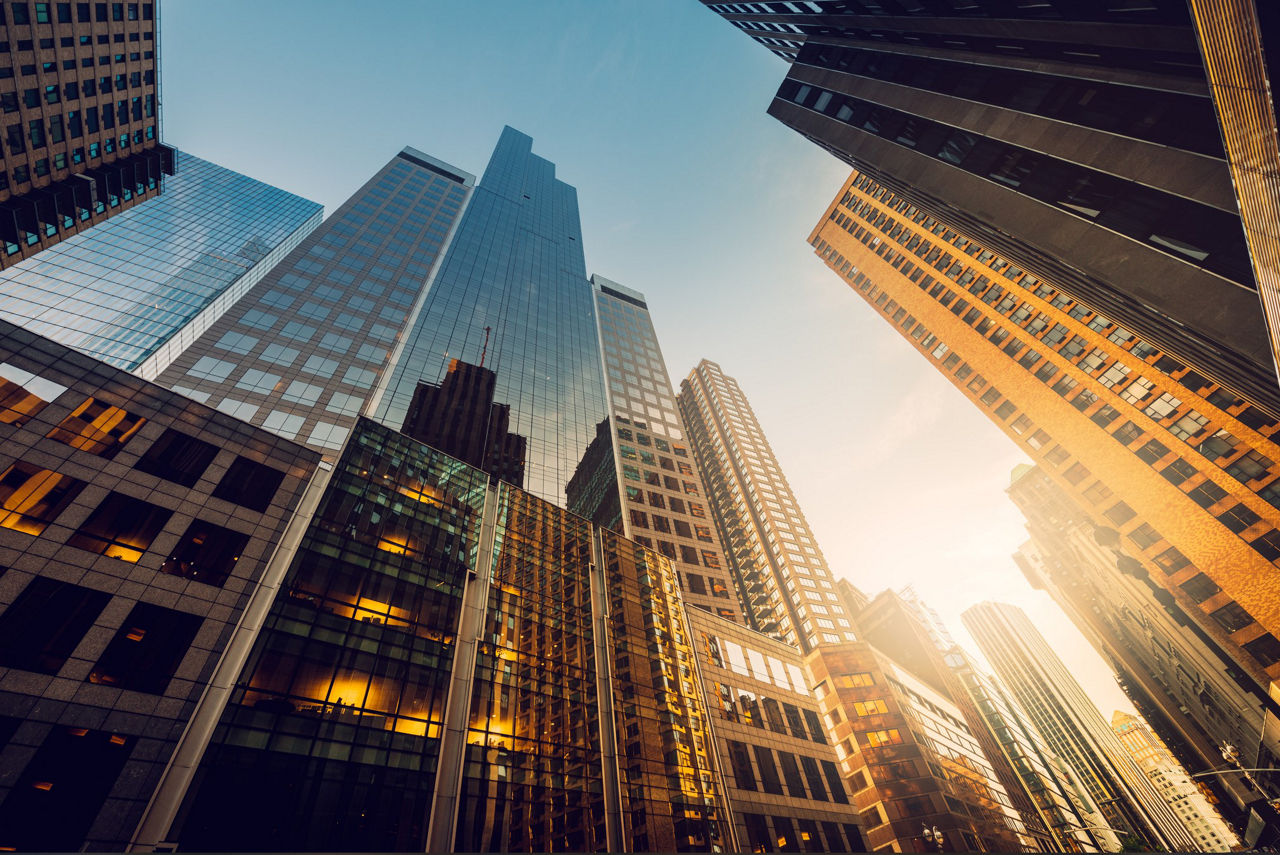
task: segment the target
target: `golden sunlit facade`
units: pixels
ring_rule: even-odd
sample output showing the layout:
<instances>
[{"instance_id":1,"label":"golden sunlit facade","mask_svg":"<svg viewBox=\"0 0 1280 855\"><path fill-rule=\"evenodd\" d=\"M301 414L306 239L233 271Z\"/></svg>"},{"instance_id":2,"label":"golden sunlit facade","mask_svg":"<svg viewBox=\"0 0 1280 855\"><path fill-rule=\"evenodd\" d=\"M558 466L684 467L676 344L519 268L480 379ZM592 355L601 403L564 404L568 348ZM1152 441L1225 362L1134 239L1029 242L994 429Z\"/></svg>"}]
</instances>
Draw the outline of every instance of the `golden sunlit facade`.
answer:
<instances>
[{"instance_id":1,"label":"golden sunlit facade","mask_svg":"<svg viewBox=\"0 0 1280 855\"><path fill-rule=\"evenodd\" d=\"M1207 632L1233 652L1241 667L1263 687L1280 674L1280 598L1276 597L1280 551L1280 449L1273 440L1278 424L1269 414L1063 293L960 234L862 174L854 172L809 238L819 256L1023 449L1098 525L1113 528L1132 546L1144 569L1192 613Z\"/></svg>"}]
</instances>

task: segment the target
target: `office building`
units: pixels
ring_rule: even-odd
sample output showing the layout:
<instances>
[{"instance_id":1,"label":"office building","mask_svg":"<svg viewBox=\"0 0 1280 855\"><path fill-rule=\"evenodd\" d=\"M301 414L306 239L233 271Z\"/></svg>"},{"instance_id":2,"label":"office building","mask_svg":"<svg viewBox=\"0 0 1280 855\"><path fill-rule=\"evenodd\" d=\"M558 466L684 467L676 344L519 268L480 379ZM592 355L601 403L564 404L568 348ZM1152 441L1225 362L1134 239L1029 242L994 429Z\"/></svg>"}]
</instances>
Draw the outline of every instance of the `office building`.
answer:
<instances>
[{"instance_id":1,"label":"office building","mask_svg":"<svg viewBox=\"0 0 1280 855\"><path fill-rule=\"evenodd\" d=\"M404 422L419 382L440 383L452 359L488 368L496 373L495 400L511 407L509 431L527 438L525 490L564 507L567 485L606 414L592 290L586 274L575 188L556 178L555 164L532 153L532 138L505 127L484 174L462 218L448 253L430 286L371 410L373 418L398 429Z\"/></svg>"},{"instance_id":2,"label":"office building","mask_svg":"<svg viewBox=\"0 0 1280 855\"><path fill-rule=\"evenodd\" d=\"M176 354L156 382L219 410L334 457L382 377L422 299L423 292L470 192L472 176L408 147L396 155L205 330L199 338Z\"/></svg>"},{"instance_id":3,"label":"office building","mask_svg":"<svg viewBox=\"0 0 1280 855\"><path fill-rule=\"evenodd\" d=\"M90 229L68 236L35 259L15 262L0 272L0 317L147 379L153 379L319 224L323 213L320 205L181 151L175 151L178 172L165 180L165 193L148 204L131 208Z\"/></svg>"},{"instance_id":4,"label":"office building","mask_svg":"<svg viewBox=\"0 0 1280 855\"><path fill-rule=\"evenodd\" d=\"M1121 844L1115 833L1105 829L1106 821L1065 763L1055 755L1028 718L994 677L982 671L965 651L957 647L948 654L947 663L961 680L972 704L998 745L998 749L1018 777L1051 840L1052 851L1063 852L1120 851Z\"/></svg>"},{"instance_id":5,"label":"office building","mask_svg":"<svg viewBox=\"0 0 1280 855\"><path fill-rule=\"evenodd\" d=\"M610 424L603 425L568 485L569 508L603 525L610 525L629 538L670 558L676 567L686 604L741 622L743 612L708 504L710 497L689 444L643 294L594 274L591 278L597 316Z\"/></svg>"},{"instance_id":6,"label":"office building","mask_svg":"<svg viewBox=\"0 0 1280 855\"><path fill-rule=\"evenodd\" d=\"M855 172L811 236L817 255L1019 446L1099 526L1116 530L1144 572L1210 637L1231 655L1239 670L1264 688L1280 674L1280 601L1274 595L1275 561L1280 558L1280 450L1273 438L1279 425L1269 415L1105 315L1073 300L1057 283L1032 276L981 244L955 232L864 175Z\"/></svg>"},{"instance_id":7,"label":"office building","mask_svg":"<svg viewBox=\"0 0 1280 855\"><path fill-rule=\"evenodd\" d=\"M404 851L702 851L736 849L711 751L708 713L696 681L693 637L684 619L672 565L662 556L363 417L343 451L243 669L220 698L202 706L133 843L137 846L175 845L184 850L237 849Z\"/></svg>"},{"instance_id":8,"label":"office building","mask_svg":"<svg viewBox=\"0 0 1280 855\"><path fill-rule=\"evenodd\" d=\"M1017 773L1004 751L1000 735L993 732L951 662L960 652L950 640L950 635L935 612L909 589L907 596L886 589L854 615L855 630L860 641L868 643L879 655L892 661L896 667L947 700L963 725L962 731L975 745L987 774L998 785L1005 825L1017 833L1022 848L1028 851L1055 851L1061 848L1036 806L1034 796Z\"/></svg>"},{"instance_id":9,"label":"office building","mask_svg":"<svg viewBox=\"0 0 1280 855\"><path fill-rule=\"evenodd\" d=\"M982 2L953 6L828 2L723 4L703 2L755 38L785 42L765 46L792 62L767 112L904 199L1141 337L1228 388L1280 416L1274 342L1259 303L1259 288L1274 330L1280 330L1280 303L1273 263L1280 245L1272 228L1280 201L1274 101L1267 97L1268 72L1262 54L1268 31L1280 31L1270 3L1173 0L1103 7L1061 2L1016 5Z\"/></svg>"},{"instance_id":10,"label":"office building","mask_svg":"<svg viewBox=\"0 0 1280 855\"><path fill-rule=\"evenodd\" d=\"M1008 604L983 602L962 612L962 621L1003 684L1008 688L1056 754L1070 764L1111 827L1128 833L1148 847L1194 851L1196 843L1178 816L1164 804L1145 775L1139 770L1072 674L1022 611Z\"/></svg>"},{"instance_id":11,"label":"office building","mask_svg":"<svg viewBox=\"0 0 1280 855\"><path fill-rule=\"evenodd\" d=\"M703 610L690 608L687 614L699 660L698 667L711 716L717 756L731 808L740 852L800 851L851 852L867 851L857 807L852 802L817 700L807 682L802 654L794 647Z\"/></svg>"},{"instance_id":12,"label":"office building","mask_svg":"<svg viewBox=\"0 0 1280 855\"><path fill-rule=\"evenodd\" d=\"M1237 745L1245 768L1275 767L1280 737L1275 718L1280 711L1266 689L1236 665L1230 653L1192 619L1183 606L1143 572L1131 546L1121 542L1112 528L1100 526L1040 469L1024 466L1017 468L1008 493L1026 519L1030 539L1012 556L1029 583L1052 597L1114 671L1121 686L1140 713L1184 766L1197 772L1221 766L1221 745ZM1243 822L1243 807L1258 796L1241 774L1202 778L1232 822ZM1268 786L1275 778L1261 771L1254 775ZM1216 612L1215 620L1229 620L1232 610Z\"/></svg>"},{"instance_id":13,"label":"office building","mask_svg":"<svg viewBox=\"0 0 1280 855\"><path fill-rule=\"evenodd\" d=\"M0 43L5 57L0 63L0 106L4 114L3 146L0 152L0 270L164 192L164 176L175 174L175 151L160 142L157 9L155 3L17 3L8 3L0 14Z\"/></svg>"},{"instance_id":14,"label":"office building","mask_svg":"<svg viewBox=\"0 0 1280 855\"><path fill-rule=\"evenodd\" d=\"M700 470L707 482L711 509L724 542L727 558L745 604L751 627L772 634L807 653L818 643L836 643L854 640L850 617L835 591L835 581L789 485L739 384L715 363L703 359L682 382L678 400Z\"/></svg>"},{"instance_id":15,"label":"office building","mask_svg":"<svg viewBox=\"0 0 1280 855\"><path fill-rule=\"evenodd\" d=\"M825 720L861 818L867 849L915 852L942 851L1000 852L1035 851L1035 843L963 717L952 700L865 641L819 645L805 658Z\"/></svg>"},{"instance_id":16,"label":"office building","mask_svg":"<svg viewBox=\"0 0 1280 855\"><path fill-rule=\"evenodd\" d=\"M228 677L229 664L246 651L252 617L268 603L291 554L291 539L302 529L294 515L317 500L317 454L35 334L0 320L0 811L0 847L11 850L122 850L128 843L210 683Z\"/></svg>"},{"instance_id":17,"label":"office building","mask_svg":"<svg viewBox=\"0 0 1280 855\"><path fill-rule=\"evenodd\" d=\"M1181 818L1194 837L1200 851L1223 852L1232 850L1240 845L1240 841L1159 739L1138 717L1116 710L1112 715L1111 726L1138 766L1147 774L1161 796Z\"/></svg>"}]
</instances>

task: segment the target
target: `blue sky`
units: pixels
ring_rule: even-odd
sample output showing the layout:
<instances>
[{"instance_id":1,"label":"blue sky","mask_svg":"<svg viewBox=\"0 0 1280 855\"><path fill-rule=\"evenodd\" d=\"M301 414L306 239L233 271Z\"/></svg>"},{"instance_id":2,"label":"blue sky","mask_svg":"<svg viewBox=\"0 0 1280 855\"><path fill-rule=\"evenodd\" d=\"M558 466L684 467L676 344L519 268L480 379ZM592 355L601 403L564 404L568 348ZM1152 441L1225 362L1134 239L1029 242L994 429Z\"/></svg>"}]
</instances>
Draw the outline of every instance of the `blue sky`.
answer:
<instances>
[{"instance_id":1,"label":"blue sky","mask_svg":"<svg viewBox=\"0 0 1280 855\"><path fill-rule=\"evenodd\" d=\"M912 582L966 643L958 613L980 599L1003 599L1025 607L1105 710L1129 707L1104 666L1046 597L1030 590L1008 556L1025 539L1020 516L1004 494L1012 467L1025 459L1015 446L816 259L805 239L850 170L764 113L787 65L692 0L578 0L331 3L170 0L162 17L162 136L185 150L323 203L330 212L399 149L408 144L479 176L504 123L533 136L535 152L558 164L558 177L578 187L587 269L645 293L676 386L700 357L713 359L742 384L834 571L871 593Z\"/></svg>"}]
</instances>

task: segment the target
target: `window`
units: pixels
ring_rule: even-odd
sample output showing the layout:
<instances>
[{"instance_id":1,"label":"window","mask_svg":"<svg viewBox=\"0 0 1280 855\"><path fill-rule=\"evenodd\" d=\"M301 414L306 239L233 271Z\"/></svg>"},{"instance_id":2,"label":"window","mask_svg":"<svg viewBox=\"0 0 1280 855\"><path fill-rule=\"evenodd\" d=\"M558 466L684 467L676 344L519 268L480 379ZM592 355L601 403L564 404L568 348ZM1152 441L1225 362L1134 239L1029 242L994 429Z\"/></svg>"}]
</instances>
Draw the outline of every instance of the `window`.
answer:
<instances>
[{"instance_id":1,"label":"window","mask_svg":"<svg viewBox=\"0 0 1280 855\"><path fill-rule=\"evenodd\" d=\"M0 616L0 665L46 674L57 674L112 597L107 593L42 577L33 579Z\"/></svg>"},{"instance_id":2,"label":"window","mask_svg":"<svg viewBox=\"0 0 1280 855\"><path fill-rule=\"evenodd\" d=\"M1227 496L1227 491L1223 489L1211 481L1206 480L1188 491L1188 495L1199 505L1203 508L1207 508L1219 501Z\"/></svg>"},{"instance_id":3,"label":"window","mask_svg":"<svg viewBox=\"0 0 1280 855\"><path fill-rule=\"evenodd\" d=\"M47 437L84 451L109 459L136 434L145 422L144 418L132 415L122 409L90 397L86 400L49 433Z\"/></svg>"},{"instance_id":4,"label":"window","mask_svg":"<svg viewBox=\"0 0 1280 855\"><path fill-rule=\"evenodd\" d=\"M1179 485L1198 472L1195 467L1183 459L1179 458L1173 461L1161 471L1161 475L1172 484Z\"/></svg>"},{"instance_id":5,"label":"window","mask_svg":"<svg viewBox=\"0 0 1280 855\"><path fill-rule=\"evenodd\" d=\"M1127 536L1142 549L1146 549L1151 547L1163 538L1153 527L1146 523L1142 523L1131 532Z\"/></svg>"},{"instance_id":6,"label":"window","mask_svg":"<svg viewBox=\"0 0 1280 855\"><path fill-rule=\"evenodd\" d=\"M1217 518L1229 529L1233 532L1239 534L1262 519L1257 514L1241 503L1238 503L1219 514Z\"/></svg>"},{"instance_id":7,"label":"window","mask_svg":"<svg viewBox=\"0 0 1280 855\"><path fill-rule=\"evenodd\" d=\"M84 482L22 461L16 461L0 477L0 526L32 535L39 535L63 511L85 486Z\"/></svg>"},{"instance_id":8,"label":"window","mask_svg":"<svg viewBox=\"0 0 1280 855\"><path fill-rule=\"evenodd\" d=\"M1204 425L1208 422L1208 418L1192 408L1169 427L1169 431L1178 438L1184 441L1189 442L1204 429Z\"/></svg>"},{"instance_id":9,"label":"window","mask_svg":"<svg viewBox=\"0 0 1280 855\"><path fill-rule=\"evenodd\" d=\"M1269 561L1275 561L1280 558L1280 531L1272 529L1264 533L1252 541L1248 545Z\"/></svg>"},{"instance_id":10,"label":"window","mask_svg":"<svg viewBox=\"0 0 1280 855\"><path fill-rule=\"evenodd\" d=\"M1179 586L1197 603L1201 603L1220 592L1220 587L1204 573L1198 573Z\"/></svg>"},{"instance_id":11,"label":"window","mask_svg":"<svg viewBox=\"0 0 1280 855\"><path fill-rule=\"evenodd\" d=\"M1092 503L1096 504L1108 498L1112 495L1112 490L1100 481L1096 481L1083 491L1083 496Z\"/></svg>"},{"instance_id":12,"label":"window","mask_svg":"<svg viewBox=\"0 0 1280 855\"><path fill-rule=\"evenodd\" d=\"M88 682L111 685L126 689L154 694L162 694L188 650L203 621L199 616L139 601L134 607L88 676Z\"/></svg>"},{"instance_id":13,"label":"window","mask_svg":"<svg viewBox=\"0 0 1280 855\"><path fill-rule=\"evenodd\" d=\"M243 457L237 457L212 493L214 497L235 503L260 512L266 511L283 479L284 473L265 465L255 462Z\"/></svg>"},{"instance_id":14,"label":"window","mask_svg":"<svg viewBox=\"0 0 1280 855\"><path fill-rule=\"evenodd\" d=\"M1182 404L1181 400L1166 392L1161 395L1143 410L1146 415L1154 420L1159 421L1168 418L1176 413L1177 409Z\"/></svg>"},{"instance_id":15,"label":"window","mask_svg":"<svg viewBox=\"0 0 1280 855\"><path fill-rule=\"evenodd\" d=\"M217 447L173 429L168 429L152 445L133 468L187 487L193 487L217 453Z\"/></svg>"},{"instance_id":16,"label":"window","mask_svg":"<svg viewBox=\"0 0 1280 855\"><path fill-rule=\"evenodd\" d=\"M1106 518L1118 526L1129 522L1137 513L1129 506L1122 501L1109 508L1104 514Z\"/></svg>"},{"instance_id":17,"label":"window","mask_svg":"<svg viewBox=\"0 0 1280 855\"><path fill-rule=\"evenodd\" d=\"M1227 633L1233 633L1253 623L1253 618L1238 602L1233 601L1212 612L1211 616L1220 624Z\"/></svg>"},{"instance_id":18,"label":"window","mask_svg":"<svg viewBox=\"0 0 1280 855\"><path fill-rule=\"evenodd\" d=\"M1162 458L1169 453L1169 449L1158 441L1153 439L1144 444L1136 453L1138 457L1147 463L1154 466Z\"/></svg>"},{"instance_id":19,"label":"window","mask_svg":"<svg viewBox=\"0 0 1280 855\"><path fill-rule=\"evenodd\" d=\"M746 744L732 740L727 740L729 751L729 757L738 789L750 791L757 791L757 784Z\"/></svg>"},{"instance_id":20,"label":"window","mask_svg":"<svg viewBox=\"0 0 1280 855\"><path fill-rule=\"evenodd\" d=\"M1089 475L1089 470L1079 463L1075 463L1063 474L1067 481L1074 485L1078 485L1081 481Z\"/></svg>"},{"instance_id":21,"label":"window","mask_svg":"<svg viewBox=\"0 0 1280 855\"><path fill-rule=\"evenodd\" d=\"M1227 473L1243 483L1263 478L1270 474L1269 469L1274 465L1274 461L1255 450L1251 450L1225 467Z\"/></svg>"},{"instance_id":22,"label":"window","mask_svg":"<svg viewBox=\"0 0 1280 855\"><path fill-rule=\"evenodd\" d=\"M171 516L172 511L117 492L111 492L67 541L69 545L132 563L138 561Z\"/></svg>"},{"instance_id":23,"label":"window","mask_svg":"<svg viewBox=\"0 0 1280 855\"><path fill-rule=\"evenodd\" d=\"M1155 557L1154 562L1167 574L1172 574L1186 567L1191 566L1189 559L1174 547L1170 547Z\"/></svg>"},{"instance_id":24,"label":"window","mask_svg":"<svg viewBox=\"0 0 1280 855\"><path fill-rule=\"evenodd\" d=\"M193 521L175 547L172 553L160 567L162 572L220 587L232 572L249 540L248 535L197 519Z\"/></svg>"},{"instance_id":25,"label":"window","mask_svg":"<svg viewBox=\"0 0 1280 855\"><path fill-rule=\"evenodd\" d=\"M1255 640L1241 645L1265 668L1280 662L1280 640L1270 633L1266 633Z\"/></svg>"},{"instance_id":26,"label":"window","mask_svg":"<svg viewBox=\"0 0 1280 855\"><path fill-rule=\"evenodd\" d=\"M883 745L891 745L900 744L904 741L898 729L894 729L870 731L863 734L867 745L874 748Z\"/></svg>"}]
</instances>

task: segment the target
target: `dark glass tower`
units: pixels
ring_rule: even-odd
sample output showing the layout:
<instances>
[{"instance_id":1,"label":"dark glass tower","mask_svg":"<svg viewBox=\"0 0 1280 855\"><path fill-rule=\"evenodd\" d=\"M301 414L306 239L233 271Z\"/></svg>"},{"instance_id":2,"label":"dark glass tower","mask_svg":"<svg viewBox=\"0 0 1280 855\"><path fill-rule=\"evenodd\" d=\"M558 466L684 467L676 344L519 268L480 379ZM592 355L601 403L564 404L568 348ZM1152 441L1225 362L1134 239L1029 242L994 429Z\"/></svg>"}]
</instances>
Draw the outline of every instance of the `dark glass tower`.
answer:
<instances>
[{"instance_id":1,"label":"dark glass tower","mask_svg":"<svg viewBox=\"0 0 1280 855\"><path fill-rule=\"evenodd\" d=\"M1188 5L1180 0L1127 4L973 2L961 4L893 0L884 3L819 1L706 5L792 63L768 113L956 230L971 236L1018 267L1057 283L1072 296L1195 366L1211 378L1280 413L1273 353L1250 258L1276 241L1253 231L1247 244L1224 138L1231 141L1239 110L1220 120ZM1257 154L1255 171L1267 169L1267 157ZM1275 147L1273 111L1269 139Z\"/></svg>"},{"instance_id":2,"label":"dark glass tower","mask_svg":"<svg viewBox=\"0 0 1280 855\"><path fill-rule=\"evenodd\" d=\"M566 486L606 413L591 289L586 275L575 189L555 177L555 164L533 154L531 138L507 126L502 135L425 300L372 416L397 429L404 422L419 382L440 383L453 359L487 367L497 373L495 400L510 406L510 432L528 437L525 489L563 507Z\"/></svg>"}]
</instances>

